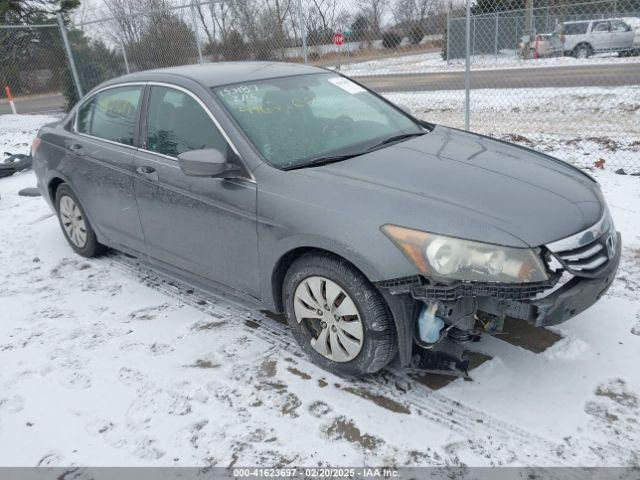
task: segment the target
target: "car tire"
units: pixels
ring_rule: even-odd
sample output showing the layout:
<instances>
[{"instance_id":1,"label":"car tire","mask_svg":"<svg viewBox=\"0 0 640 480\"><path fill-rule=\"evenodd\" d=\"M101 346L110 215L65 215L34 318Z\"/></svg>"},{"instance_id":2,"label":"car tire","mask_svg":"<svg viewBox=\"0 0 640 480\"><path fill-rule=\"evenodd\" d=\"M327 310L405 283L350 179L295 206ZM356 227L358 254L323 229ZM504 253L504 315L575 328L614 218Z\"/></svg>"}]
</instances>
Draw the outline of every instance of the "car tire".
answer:
<instances>
[{"instance_id":1,"label":"car tire","mask_svg":"<svg viewBox=\"0 0 640 480\"><path fill-rule=\"evenodd\" d=\"M56 210L60 225L64 235L73 250L81 256L89 258L97 256L105 252L106 247L98 242L95 232L92 227L78 198L67 184L60 184L56 191L55 200Z\"/></svg>"},{"instance_id":2,"label":"car tire","mask_svg":"<svg viewBox=\"0 0 640 480\"><path fill-rule=\"evenodd\" d=\"M287 319L296 340L314 363L337 375L360 376L376 372L383 368L393 359L397 351L396 333L392 316L382 296L360 271L345 260L329 254L311 253L299 257L289 268L283 283L283 303Z\"/></svg>"},{"instance_id":3,"label":"car tire","mask_svg":"<svg viewBox=\"0 0 640 480\"><path fill-rule=\"evenodd\" d=\"M577 59L585 59L589 57L592 53L592 50L590 46L586 44L581 44L577 46L573 49L572 55Z\"/></svg>"}]
</instances>

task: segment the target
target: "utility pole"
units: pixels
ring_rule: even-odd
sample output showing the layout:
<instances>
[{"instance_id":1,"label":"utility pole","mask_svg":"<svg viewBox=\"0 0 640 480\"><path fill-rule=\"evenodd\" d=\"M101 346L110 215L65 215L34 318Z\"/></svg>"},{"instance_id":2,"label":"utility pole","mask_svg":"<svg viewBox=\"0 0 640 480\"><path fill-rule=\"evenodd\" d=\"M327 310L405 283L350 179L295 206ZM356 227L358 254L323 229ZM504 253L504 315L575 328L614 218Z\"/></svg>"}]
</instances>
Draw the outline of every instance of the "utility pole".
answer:
<instances>
[{"instance_id":1,"label":"utility pole","mask_svg":"<svg viewBox=\"0 0 640 480\"><path fill-rule=\"evenodd\" d=\"M531 50L530 46L533 39L533 0L526 0L525 9L525 29L524 33L525 39L523 52L523 56L526 60L531 58Z\"/></svg>"},{"instance_id":2,"label":"utility pole","mask_svg":"<svg viewBox=\"0 0 640 480\"><path fill-rule=\"evenodd\" d=\"M466 0L465 36L465 70L464 77L465 99L465 130L469 131L470 127L470 67L471 23L471 11L470 6L471 0Z\"/></svg>"},{"instance_id":3,"label":"utility pole","mask_svg":"<svg viewBox=\"0 0 640 480\"><path fill-rule=\"evenodd\" d=\"M59 28L66 54L70 69L72 74L72 78L75 86L78 97L80 100L83 96L83 92L75 62L71 48L68 38L66 29L62 15L58 12L57 19Z\"/></svg>"},{"instance_id":4,"label":"utility pole","mask_svg":"<svg viewBox=\"0 0 640 480\"><path fill-rule=\"evenodd\" d=\"M200 38L198 25L194 1L192 0L190 8L191 8L191 15L194 31L196 45L197 49L198 59L198 63L201 64L203 63L203 57L202 50L200 42Z\"/></svg>"},{"instance_id":5,"label":"utility pole","mask_svg":"<svg viewBox=\"0 0 640 480\"><path fill-rule=\"evenodd\" d=\"M305 64L308 62L307 41L306 37L307 35L303 9L302 0L298 0L297 5L299 21L301 34L302 46L303 56L303 60Z\"/></svg>"}]
</instances>

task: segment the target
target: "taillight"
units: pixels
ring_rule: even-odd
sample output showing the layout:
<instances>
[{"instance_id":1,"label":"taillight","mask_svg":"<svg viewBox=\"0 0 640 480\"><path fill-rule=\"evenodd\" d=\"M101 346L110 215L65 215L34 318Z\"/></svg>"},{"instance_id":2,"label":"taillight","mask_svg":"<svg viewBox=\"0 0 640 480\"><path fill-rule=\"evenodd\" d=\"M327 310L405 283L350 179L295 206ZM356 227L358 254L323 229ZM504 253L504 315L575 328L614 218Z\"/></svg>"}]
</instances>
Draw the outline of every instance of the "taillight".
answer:
<instances>
[{"instance_id":1,"label":"taillight","mask_svg":"<svg viewBox=\"0 0 640 480\"><path fill-rule=\"evenodd\" d=\"M560 35L560 41L561 43L565 43L565 37L564 35Z\"/></svg>"},{"instance_id":2,"label":"taillight","mask_svg":"<svg viewBox=\"0 0 640 480\"><path fill-rule=\"evenodd\" d=\"M40 138L36 136L33 140L32 142L31 149L31 155L33 156L35 153L41 142L41 140Z\"/></svg>"}]
</instances>

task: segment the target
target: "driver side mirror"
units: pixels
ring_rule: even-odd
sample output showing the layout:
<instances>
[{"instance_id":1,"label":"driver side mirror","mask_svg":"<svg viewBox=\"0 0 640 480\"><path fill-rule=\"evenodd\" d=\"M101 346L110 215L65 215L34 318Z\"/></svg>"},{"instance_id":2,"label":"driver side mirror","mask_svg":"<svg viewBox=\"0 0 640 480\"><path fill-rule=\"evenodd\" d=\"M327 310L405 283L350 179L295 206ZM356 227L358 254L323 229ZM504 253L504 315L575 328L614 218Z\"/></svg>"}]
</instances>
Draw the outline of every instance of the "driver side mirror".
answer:
<instances>
[{"instance_id":1,"label":"driver side mirror","mask_svg":"<svg viewBox=\"0 0 640 480\"><path fill-rule=\"evenodd\" d=\"M189 151L178 155L178 162L181 169L184 174L190 176L227 178L239 173L238 167L229 162L224 154L216 149L203 149Z\"/></svg>"}]
</instances>

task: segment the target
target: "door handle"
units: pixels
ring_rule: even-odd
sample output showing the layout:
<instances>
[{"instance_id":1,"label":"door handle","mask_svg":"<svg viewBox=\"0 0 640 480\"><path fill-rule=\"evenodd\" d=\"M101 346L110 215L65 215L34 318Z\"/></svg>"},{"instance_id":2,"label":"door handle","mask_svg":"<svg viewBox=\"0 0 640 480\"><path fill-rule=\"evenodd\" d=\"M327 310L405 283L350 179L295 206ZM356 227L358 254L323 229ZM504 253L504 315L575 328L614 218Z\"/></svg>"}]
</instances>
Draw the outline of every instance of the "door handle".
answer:
<instances>
[{"instance_id":1,"label":"door handle","mask_svg":"<svg viewBox=\"0 0 640 480\"><path fill-rule=\"evenodd\" d=\"M141 166L136 169L137 173L142 176L152 181L158 182L159 178L158 173L155 168L148 166Z\"/></svg>"},{"instance_id":2,"label":"door handle","mask_svg":"<svg viewBox=\"0 0 640 480\"><path fill-rule=\"evenodd\" d=\"M83 148L83 146L81 144L77 143L73 143L68 146L70 151L77 155L84 155Z\"/></svg>"}]
</instances>

